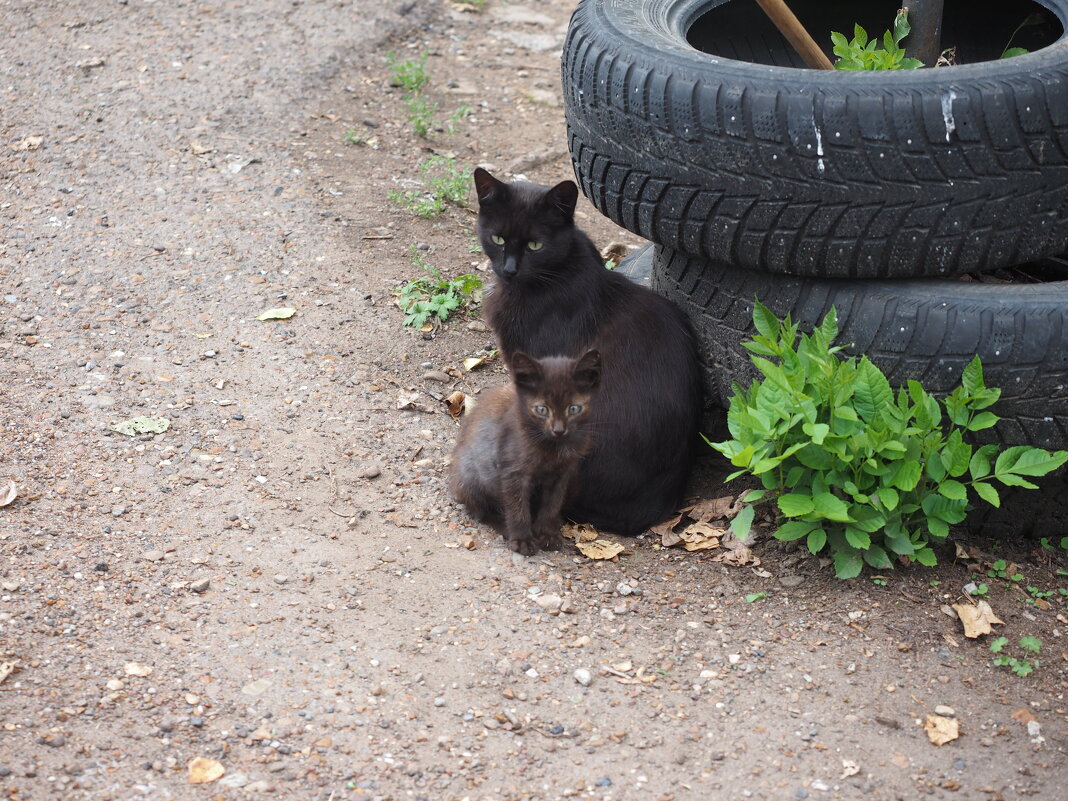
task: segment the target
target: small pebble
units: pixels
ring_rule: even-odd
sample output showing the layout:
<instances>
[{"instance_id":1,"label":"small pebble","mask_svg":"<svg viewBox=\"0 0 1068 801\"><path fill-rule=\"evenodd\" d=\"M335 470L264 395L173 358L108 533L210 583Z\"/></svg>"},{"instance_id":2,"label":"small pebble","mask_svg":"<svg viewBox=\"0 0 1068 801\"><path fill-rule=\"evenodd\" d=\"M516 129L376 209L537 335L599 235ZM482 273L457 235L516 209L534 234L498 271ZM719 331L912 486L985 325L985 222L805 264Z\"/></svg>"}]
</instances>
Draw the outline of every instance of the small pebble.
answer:
<instances>
[{"instance_id":1,"label":"small pebble","mask_svg":"<svg viewBox=\"0 0 1068 801\"><path fill-rule=\"evenodd\" d=\"M210 579L205 578L194 581L190 585L190 589L194 592L201 593L206 592L210 585Z\"/></svg>"},{"instance_id":2,"label":"small pebble","mask_svg":"<svg viewBox=\"0 0 1068 801\"><path fill-rule=\"evenodd\" d=\"M934 711L936 715L947 717L955 717L956 714L954 709L949 706L940 704L935 707Z\"/></svg>"},{"instance_id":3,"label":"small pebble","mask_svg":"<svg viewBox=\"0 0 1068 801\"><path fill-rule=\"evenodd\" d=\"M154 562L161 561L165 555L163 551L158 549L153 549L143 553L143 557L145 560Z\"/></svg>"},{"instance_id":4,"label":"small pebble","mask_svg":"<svg viewBox=\"0 0 1068 801\"><path fill-rule=\"evenodd\" d=\"M593 677L591 671L585 668L577 668L573 674L574 680L583 687L588 687L592 682Z\"/></svg>"}]
</instances>

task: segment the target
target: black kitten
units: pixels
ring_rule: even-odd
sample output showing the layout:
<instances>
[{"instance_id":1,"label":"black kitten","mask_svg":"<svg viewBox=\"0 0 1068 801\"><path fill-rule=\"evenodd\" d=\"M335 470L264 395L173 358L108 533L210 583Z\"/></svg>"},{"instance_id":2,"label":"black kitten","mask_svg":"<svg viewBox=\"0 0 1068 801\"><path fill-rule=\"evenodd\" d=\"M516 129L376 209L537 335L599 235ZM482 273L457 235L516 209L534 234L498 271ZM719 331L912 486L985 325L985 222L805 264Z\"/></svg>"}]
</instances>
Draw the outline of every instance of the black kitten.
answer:
<instances>
[{"instance_id":1,"label":"black kitten","mask_svg":"<svg viewBox=\"0 0 1068 801\"><path fill-rule=\"evenodd\" d=\"M620 534L636 534L669 517L681 501L697 441L702 400L701 377L695 340L686 318L671 302L607 269L590 239L573 225L578 188L569 180L548 188L524 182L504 183L478 168L473 175L480 204L479 239L497 277L484 304L488 320L509 365L520 350L535 357L565 354L573 357L593 347L602 354L604 365L597 404L592 411L593 447L580 468L579 490L564 509L565 515Z\"/></svg>"},{"instance_id":2,"label":"black kitten","mask_svg":"<svg viewBox=\"0 0 1068 801\"><path fill-rule=\"evenodd\" d=\"M601 370L599 353L589 350L580 360L558 357L535 360L520 351L512 355L513 386L497 387L487 391L464 424L454 450L450 472L450 487L455 498L466 506L473 517L497 526L512 549L527 556L542 548L560 548L561 511L583 456L590 450L590 403L599 383Z\"/></svg>"}]
</instances>

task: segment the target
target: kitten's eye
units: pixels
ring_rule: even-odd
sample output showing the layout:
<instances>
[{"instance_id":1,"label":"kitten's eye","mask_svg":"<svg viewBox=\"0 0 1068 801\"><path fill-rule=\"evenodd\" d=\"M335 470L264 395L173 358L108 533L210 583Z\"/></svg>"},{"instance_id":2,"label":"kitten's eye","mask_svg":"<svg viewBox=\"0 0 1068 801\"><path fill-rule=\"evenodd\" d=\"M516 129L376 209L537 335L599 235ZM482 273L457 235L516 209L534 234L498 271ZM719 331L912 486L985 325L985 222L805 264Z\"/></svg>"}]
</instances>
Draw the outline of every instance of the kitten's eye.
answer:
<instances>
[{"instance_id":1,"label":"kitten's eye","mask_svg":"<svg viewBox=\"0 0 1068 801\"><path fill-rule=\"evenodd\" d=\"M527 248L532 251L538 251L543 247L543 243L539 242L531 241L527 243Z\"/></svg>"},{"instance_id":2,"label":"kitten's eye","mask_svg":"<svg viewBox=\"0 0 1068 801\"><path fill-rule=\"evenodd\" d=\"M581 413L584 408L580 405L575 404L569 406L567 412L569 416L575 416Z\"/></svg>"},{"instance_id":3,"label":"kitten's eye","mask_svg":"<svg viewBox=\"0 0 1068 801\"><path fill-rule=\"evenodd\" d=\"M537 405L532 408L535 414L541 417L545 417L548 415L549 411L547 407L543 405Z\"/></svg>"},{"instance_id":4,"label":"kitten's eye","mask_svg":"<svg viewBox=\"0 0 1068 801\"><path fill-rule=\"evenodd\" d=\"M490 238L492 242L497 245L503 245L505 241L504 238L498 235L494 235Z\"/></svg>"}]
</instances>

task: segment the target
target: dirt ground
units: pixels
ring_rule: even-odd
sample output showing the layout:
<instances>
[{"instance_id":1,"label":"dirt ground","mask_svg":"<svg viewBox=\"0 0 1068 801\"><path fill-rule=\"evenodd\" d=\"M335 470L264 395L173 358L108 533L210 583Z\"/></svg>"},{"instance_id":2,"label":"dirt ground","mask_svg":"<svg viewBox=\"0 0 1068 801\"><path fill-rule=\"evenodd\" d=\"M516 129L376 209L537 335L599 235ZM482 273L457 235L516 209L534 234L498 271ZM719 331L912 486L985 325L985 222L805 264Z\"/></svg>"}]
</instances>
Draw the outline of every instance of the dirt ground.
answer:
<instances>
[{"instance_id":1,"label":"dirt ground","mask_svg":"<svg viewBox=\"0 0 1068 801\"><path fill-rule=\"evenodd\" d=\"M426 333L403 327L393 290L418 274L409 248L448 275L483 269L469 209L420 220L387 197L422 177L416 165L433 153L548 183L571 177L559 85L559 52L572 1L515 4L492 0L479 12L438 0L200 2L0 0L0 367L0 480L13 479L20 497L0 510L0 798L15 799L241 799L265 793L288 799L915 799L1063 799L1068 772L1066 554L1031 542L966 542L970 556L940 550L941 565L838 582L820 561L760 537L753 549L761 564L727 565L721 548L689 553L650 535L631 540L617 561L591 561L573 549L520 559L448 500L444 472L457 428L439 398L506 380L498 363L467 373L461 361L492 342L476 314ZM424 52L438 129L416 137L384 56L391 49L404 61ZM1004 624L975 641L946 612L971 580L987 583L987 599ZM1025 679L994 665L988 642L999 633L1020 658L1019 637L1041 638L1040 666ZM705 500L732 493L710 458L698 470L692 493ZM599 242L638 243L585 205L580 221ZM123 436L110 426L137 415L167 418L166 433ZM920 724L936 713L959 724L959 738L937 747ZM1013 561L1023 580L987 576L994 559ZM296 308L288 320L256 320L271 307Z\"/></svg>"}]
</instances>

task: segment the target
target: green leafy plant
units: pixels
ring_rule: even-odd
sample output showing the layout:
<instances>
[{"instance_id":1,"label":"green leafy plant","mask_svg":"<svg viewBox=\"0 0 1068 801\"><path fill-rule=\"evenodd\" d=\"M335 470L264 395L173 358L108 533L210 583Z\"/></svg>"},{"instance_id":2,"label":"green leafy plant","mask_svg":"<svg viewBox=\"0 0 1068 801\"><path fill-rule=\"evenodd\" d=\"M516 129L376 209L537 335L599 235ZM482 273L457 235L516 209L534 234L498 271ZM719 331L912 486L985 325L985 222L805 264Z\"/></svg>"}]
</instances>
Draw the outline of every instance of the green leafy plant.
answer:
<instances>
[{"instance_id":1,"label":"green leafy plant","mask_svg":"<svg viewBox=\"0 0 1068 801\"><path fill-rule=\"evenodd\" d=\"M764 488L746 494L747 504L731 523L736 535L746 537L755 515L754 503L774 501L780 519L774 537L787 541L804 539L813 555L829 547L839 579L858 576L865 562L879 571L892 568L891 554L931 566L937 562L931 543L945 541L951 525L962 522L969 508L970 493L997 507L1001 501L993 480L1005 485L1037 488L1026 477L1045 475L1068 461L1068 454L1019 445L1000 451L997 445L972 446L964 435L994 426L999 418L987 409L1000 397L1000 390L985 387L980 360L976 356L963 371L962 384L941 403L914 380L895 394L883 372L865 357L844 357L832 343L838 334L836 311L832 309L810 335L800 334L789 316L782 323L758 301L752 315L758 335L744 344L762 377L745 390L736 383L727 418L731 440L709 444L738 468L727 480L746 474L758 477Z\"/></svg>"},{"instance_id":2,"label":"green leafy plant","mask_svg":"<svg viewBox=\"0 0 1068 801\"><path fill-rule=\"evenodd\" d=\"M395 51L387 51L386 58L387 65L392 72L389 83L393 86L402 88L409 93L417 93L422 91L430 81L426 70L427 52L421 52L416 60L399 61L396 56Z\"/></svg>"},{"instance_id":3,"label":"green leafy plant","mask_svg":"<svg viewBox=\"0 0 1068 801\"><path fill-rule=\"evenodd\" d=\"M982 597L987 595L989 591L989 586L985 583L979 583L975 588L970 591L970 595L974 597Z\"/></svg>"},{"instance_id":4,"label":"green leafy plant","mask_svg":"<svg viewBox=\"0 0 1068 801\"><path fill-rule=\"evenodd\" d=\"M994 662L996 666L1009 667L1017 676L1026 677L1042 664L1037 658L1033 659L1026 658L1021 659L1002 653L1008 642L1007 637L1001 636L992 641L989 646L990 651L996 655ZM1032 636L1026 636L1019 639L1018 646L1029 654L1036 656L1041 653L1042 641Z\"/></svg>"},{"instance_id":5,"label":"green leafy plant","mask_svg":"<svg viewBox=\"0 0 1068 801\"><path fill-rule=\"evenodd\" d=\"M869 40L866 30L857 23L854 28L854 38L848 41L842 33L832 32L833 52L839 57L833 66L839 70L860 71L914 69L924 66L918 59L906 57L904 48L899 44L911 31L906 9L900 9L897 13L892 31L886 31L882 38L882 48L878 39Z\"/></svg>"},{"instance_id":6,"label":"green leafy plant","mask_svg":"<svg viewBox=\"0 0 1068 801\"><path fill-rule=\"evenodd\" d=\"M443 323L456 311L475 302L483 284L479 277L471 274L460 275L453 279L446 279L437 268L426 262L421 253L413 245L410 249L412 264L422 270L426 275L408 282L397 290L397 305L405 314L403 325L420 329L433 318Z\"/></svg>"},{"instance_id":7,"label":"green leafy plant","mask_svg":"<svg viewBox=\"0 0 1068 801\"><path fill-rule=\"evenodd\" d=\"M757 601L764 600L768 598L767 592L762 591L760 592L750 593L745 596L746 603L753 603Z\"/></svg>"},{"instance_id":8,"label":"green leafy plant","mask_svg":"<svg viewBox=\"0 0 1068 801\"><path fill-rule=\"evenodd\" d=\"M455 159L435 154L419 163L419 169L422 174L424 189L419 191L401 192L397 190L391 190L388 195L389 199L403 206L412 213L424 218L431 218L444 212L449 204L462 207L466 207L472 183L470 170L466 166L457 164Z\"/></svg>"},{"instance_id":9,"label":"green leafy plant","mask_svg":"<svg viewBox=\"0 0 1068 801\"><path fill-rule=\"evenodd\" d=\"M1008 566L1007 560L1000 559L995 561L991 564L991 568L987 571L987 575L994 578L1000 578L1016 582L1023 580L1024 576L1019 572L1009 575L1007 570Z\"/></svg>"},{"instance_id":10,"label":"green leafy plant","mask_svg":"<svg viewBox=\"0 0 1068 801\"><path fill-rule=\"evenodd\" d=\"M345 143L360 146L367 144L367 139L356 131L356 129L349 129L344 138Z\"/></svg>"}]
</instances>

